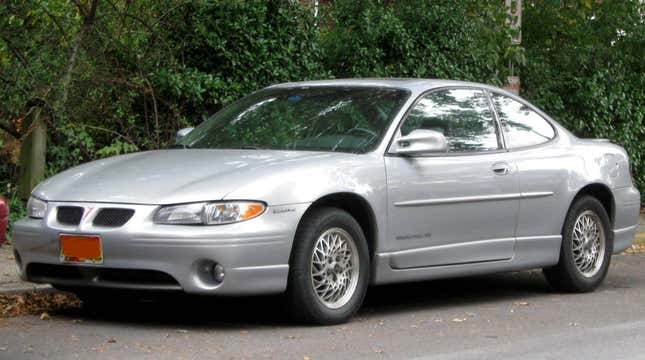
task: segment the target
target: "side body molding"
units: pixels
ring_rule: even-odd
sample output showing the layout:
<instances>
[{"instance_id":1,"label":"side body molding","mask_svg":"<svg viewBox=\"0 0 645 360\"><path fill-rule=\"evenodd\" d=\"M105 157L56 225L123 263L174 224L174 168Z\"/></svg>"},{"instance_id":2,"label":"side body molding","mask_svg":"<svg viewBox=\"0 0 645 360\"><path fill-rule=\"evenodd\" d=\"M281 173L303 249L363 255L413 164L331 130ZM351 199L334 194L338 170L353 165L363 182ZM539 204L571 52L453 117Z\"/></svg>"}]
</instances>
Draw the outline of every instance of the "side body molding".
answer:
<instances>
[{"instance_id":1,"label":"side body molding","mask_svg":"<svg viewBox=\"0 0 645 360\"><path fill-rule=\"evenodd\" d=\"M543 192L515 193L508 194L472 196L462 197L452 197L446 198L426 199L403 201L394 203L394 206L398 207L417 206L464 203L478 202L521 199L545 197L553 195L553 192L547 191Z\"/></svg>"}]
</instances>

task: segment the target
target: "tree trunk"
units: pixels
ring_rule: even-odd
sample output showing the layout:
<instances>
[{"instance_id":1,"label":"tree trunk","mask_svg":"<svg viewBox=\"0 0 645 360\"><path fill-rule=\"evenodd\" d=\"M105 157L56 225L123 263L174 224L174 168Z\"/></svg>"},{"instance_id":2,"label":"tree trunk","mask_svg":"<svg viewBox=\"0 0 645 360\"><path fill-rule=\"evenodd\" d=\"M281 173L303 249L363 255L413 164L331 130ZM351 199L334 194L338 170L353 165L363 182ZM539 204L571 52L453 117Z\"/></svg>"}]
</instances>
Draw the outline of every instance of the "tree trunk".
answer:
<instances>
[{"instance_id":1,"label":"tree trunk","mask_svg":"<svg viewBox=\"0 0 645 360\"><path fill-rule=\"evenodd\" d=\"M24 128L28 130L26 136L22 139L19 162L20 162L18 189L18 193L21 198L26 199L29 197L32 190L45 176L46 152L47 128L47 111L40 106L29 119L25 119Z\"/></svg>"}]
</instances>

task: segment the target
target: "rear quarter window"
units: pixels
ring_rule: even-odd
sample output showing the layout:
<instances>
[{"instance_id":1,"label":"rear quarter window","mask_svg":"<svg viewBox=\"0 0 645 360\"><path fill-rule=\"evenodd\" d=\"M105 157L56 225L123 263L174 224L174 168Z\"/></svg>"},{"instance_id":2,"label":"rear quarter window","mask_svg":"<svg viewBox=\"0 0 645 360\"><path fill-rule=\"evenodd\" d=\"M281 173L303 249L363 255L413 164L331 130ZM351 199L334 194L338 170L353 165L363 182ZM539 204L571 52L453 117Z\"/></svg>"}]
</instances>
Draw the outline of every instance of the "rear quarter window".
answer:
<instances>
[{"instance_id":1,"label":"rear quarter window","mask_svg":"<svg viewBox=\"0 0 645 360\"><path fill-rule=\"evenodd\" d=\"M555 131L549 122L536 112L529 107L509 97L498 94L492 94L493 103L503 129L507 148L511 149L537 145L547 142L555 137Z\"/></svg>"}]
</instances>

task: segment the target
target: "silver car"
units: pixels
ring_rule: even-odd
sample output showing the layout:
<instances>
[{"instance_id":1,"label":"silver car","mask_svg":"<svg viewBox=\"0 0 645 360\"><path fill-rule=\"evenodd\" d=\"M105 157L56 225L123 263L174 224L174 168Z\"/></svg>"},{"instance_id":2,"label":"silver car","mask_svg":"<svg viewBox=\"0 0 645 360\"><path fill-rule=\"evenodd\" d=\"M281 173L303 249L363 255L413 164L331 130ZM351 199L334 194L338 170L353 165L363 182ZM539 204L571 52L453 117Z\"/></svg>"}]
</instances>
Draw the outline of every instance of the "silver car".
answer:
<instances>
[{"instance_id":1,"label":"silver car","mask_svg":"<svg viewBox=\"0 0 645 360\"><path fill-rule=\"evenodd\" d=\"M87 301L105 300L118 289L177 291L195 294L236 295L282 293L290 309L299 320L323 324L346 322L359 308L369 285L541 268L550 284L560 291L585 292L594 290L606 276L611 256L628 248L635 238L640 196L632 181L628 156L622 148L607 141L579 139L539 109L520 98L490 85L454 81L410 79L362 79L286 83L265 88L223 109L196 128L180 130L175 148L110 157L75 167L46 180L35 189L28 204L28 217L14 224L15 259L23 279L73 291Z\"/></svg>"}]
</instances>

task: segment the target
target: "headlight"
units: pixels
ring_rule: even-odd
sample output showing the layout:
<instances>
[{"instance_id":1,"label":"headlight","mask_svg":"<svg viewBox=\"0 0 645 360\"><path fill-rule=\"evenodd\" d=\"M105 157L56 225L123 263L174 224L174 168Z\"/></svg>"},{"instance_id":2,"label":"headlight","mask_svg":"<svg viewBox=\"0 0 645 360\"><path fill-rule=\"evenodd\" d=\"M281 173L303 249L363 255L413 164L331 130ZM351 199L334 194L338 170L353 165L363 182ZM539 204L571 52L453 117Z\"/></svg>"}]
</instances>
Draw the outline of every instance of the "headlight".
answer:
<instances>
[{"instance_id":1,"label":"headlight","mask_svg":"<svg viewBox=\"0 0 645 360\"><path fill-rule=\"evenodd\" d=\"M195 224L216 225L232 223L250 219L259 216L264 212L266 205L259 202L210 202L208 203L198 203L164 206L157 211L154 216L153 221L159 224Z\"/></svg>"},{"instance_id":2,"label":"headlight","mask_svg":"<svg viewBox=\"0 0 645 360\"><path fill-rule=\"evenodd\" d=\"M30 197L27 204L27 215L31 218L42 219L45 215L47 208L47 202L34 197Z\"/></svg>"}]
</instances>

